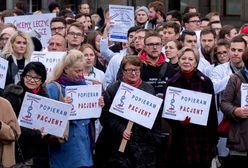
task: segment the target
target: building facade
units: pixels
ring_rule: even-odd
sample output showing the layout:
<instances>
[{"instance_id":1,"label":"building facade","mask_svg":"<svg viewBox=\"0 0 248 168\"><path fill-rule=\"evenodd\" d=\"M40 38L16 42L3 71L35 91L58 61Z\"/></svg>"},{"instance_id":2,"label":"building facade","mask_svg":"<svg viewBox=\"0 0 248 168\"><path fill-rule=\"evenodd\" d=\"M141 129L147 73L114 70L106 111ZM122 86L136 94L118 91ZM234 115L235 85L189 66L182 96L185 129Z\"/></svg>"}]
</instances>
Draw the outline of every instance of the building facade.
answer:
<instances>
[{"instance_id":1,"label":"building facade","mask_svg":"<svg viewBox=\"0 0 248 168\"><path fill-rule=\"evenodd\" d=\"M244 0L159 0L165 3L166 7L165 11L172 10L170 9L175 9L183 11L186 5L195 6L200 13L204 15L211 11L219 12L222 19L223 24L232 24L238 27L247 22L248 22L248 9L248 1ZM44 12L48 12L48 4L53 1L57 2L61 5L62 9L66 4L70 4L73 11L78 12L78 5L83 2L89 3L93 13L100 7L104 9L108 7L109 4L130 5L135 7L144 5L146 6L153 0L0 0L0 11L7 9L13 9L17 1L22 1L26 8L28 13L31 13L37 10L41 10Z\"/></svg>"}]
</instances>

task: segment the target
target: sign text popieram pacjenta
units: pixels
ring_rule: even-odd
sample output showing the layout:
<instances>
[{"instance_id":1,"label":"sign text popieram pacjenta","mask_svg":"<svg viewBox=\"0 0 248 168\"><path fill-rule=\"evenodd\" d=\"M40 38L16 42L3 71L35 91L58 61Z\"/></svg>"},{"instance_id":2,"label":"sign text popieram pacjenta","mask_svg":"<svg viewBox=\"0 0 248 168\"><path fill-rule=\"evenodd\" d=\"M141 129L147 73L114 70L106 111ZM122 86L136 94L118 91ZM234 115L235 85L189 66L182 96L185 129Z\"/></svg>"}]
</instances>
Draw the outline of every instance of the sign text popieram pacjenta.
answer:
<instances>
[{"instance_id":1,"label":"sign text popieram pacjenta","mask_svg":"<svg viewBox=\"0 0 248 168\"><path fill-rule=\"evenodd\" d=\"M50 75L54 68L57 64L59 62L60 62L65 54L65 52L33 52L31 56L31 61L35 61L40 62L44 64L46 68L48 76Z\"/></svg>"},{"instance_id":2,"label":"sign text popieram pacjenta","mask_svg":"<svg viewBox=\"0 0 248 168\"><path fill-rule=\"evenodd\" d=\"M102 93L102 86L100 85L83 85L79 86L67 86L65 89L66 96L68 96L72 98L72 100L69 120L84 119L95 118L99 118L101 114L102 109L99 105L99 99Z\"/></svg>"},{"instance_id":3,"label":"sign text popieram pacjenta","mask_svg":"<svg viewBox=\"0 0 248 168\"><path fill-rule=\"evenodd\" d=\"M209 112L212 96L213 95L209 94L189 90L173 87L168 87L166 93L164 104L162 117L181 121L185 120L187 116L191 117L190 122L193 123L206 126L207 124Z\"/></svg>"},{"instance_id":4,"label":"sign text popieram pacjenta","mask_svg":"<svg viewBox=\"0 0 248 168\"><path fill-rule=\"evenodd\" d=\"M0 57L0 88L4 89L6 81L6 77L8 68L8 61Z\"/></svg>"},{"instance_id":5,"label":"sign text popieram pacjenta","mask_svg":"<svg viewBox=\"0 0 248 168\"><path fill-rule=\"evenodd\" d=\"M117 115L126 119L134 122L147 128L151 129L153 125L157 115L162 103L162 99L159 98L146 92L131 86L127 84L122 82L116 94L112 103L109 111Z\"/></svg>"},{"instance_id":6,"label":"sign text popieram pacjenta","mask_svg":"<svg viewBox=\"0 0 248 168\"><path fill-rule=\"evenodd\" d=\"M64 103L51 99L30 93L26 92L22 105L18 119L19 124L24 127L32 129L38 129L42 130L47 133L60 137L63 137L64 132L68 121L70 109L71 109L71 105L69 104Z\"/></svg>"}]
</instances>

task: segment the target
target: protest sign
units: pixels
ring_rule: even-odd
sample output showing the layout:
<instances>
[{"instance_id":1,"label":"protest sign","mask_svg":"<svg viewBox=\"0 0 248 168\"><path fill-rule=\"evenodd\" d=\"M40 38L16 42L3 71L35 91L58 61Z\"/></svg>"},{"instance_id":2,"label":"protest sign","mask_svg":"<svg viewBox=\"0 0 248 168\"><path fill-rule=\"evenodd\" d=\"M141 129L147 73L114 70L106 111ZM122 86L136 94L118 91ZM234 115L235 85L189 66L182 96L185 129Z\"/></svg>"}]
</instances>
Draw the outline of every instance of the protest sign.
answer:
<instances>
[{"instance_id":1,"label":"protest sign","mask_svg":"<svg viewBox=\"0 0 248 168\"><path fill-rule=\"evenodd\" d=\"M190 122L195 124L202 125L206 126L207 124L212 95L210 94L183 89L169 86L167 89L164 104L162 117L165 118L176 120L183 121L187 116L191 118Z\"/></svg>"},{"instance_id":2,"label":"protest sign","mask_svg":"<svg viewBox=\"0 0 248 168\"><path fill-rule=\"evenodd\" d=\"M6 77L8 68L8 61L0 57L0 88L4 89L6 81Z\"/></svg>"},{"instance_id":3,"label":"protest sign","mask_svg":"<svg viewBox=\"0 0 248 168\"><path fill-rule=\"evenodd\" d=\"M50 23L52 19L52 18L56 17L56 14L54 13L48 13L50 14L31 15L16 16L6 17L4 19L4 23L11 23L15 25L19 31L30 32L34 30L38 32L40 36L41 44L42 42L43 49L47 48L48 44L48 42L51 36Z\"/></svg>"},{"instance_id":4,"label":"protest sign","mask_svg":"<svg viewBox=\"0 0 248 168\"><path fill-rule=\"evenodd\" d=\"M122 82L118 90L112 103L110 108L110 112L126 119L134 122L147 128L151 129L153 125L159 110L162 103L162 99L159 98L146 92L131 86L127 84Z\"/></svg>"},{"instance_id":5,"label":"protest sign","mask_svg":"<svg viewBox=\"0 0 248 168\"><path fill-rule=\"evenodd\" d=\"M45 66L47 71L47 75L49 76L58 62L60 62L65 54L65 52L33 52L31 56L31 61L37 61L43 63Z\"/></svg>"},{"instance_id":6,"label":"protest sign","mask_svg":"<svg viewBox=\"0 0 248 168\"><path fill-rule=\"evenodd\" d=\"M47 133L53 135L60 137L63 137L64 132L68 121L69 115L69 113L71 109L71 105L64 103L51 99L30 93L26 92L22 105L18 119L19 124L24 127L32 129L37 129L42 130Z\"/></svg>"},{"instance_id":7,"label":"protest sign","mask_svg":"<svg viewBox=\"0 0 248 168\"><path fill-rule=\"evenodd\" d=\"M123 42L127 42L127 33L130 27L134 26L134 7L130 6L116 5L109 5L109 13L111 20L111 25L109 31L109 40L112 41Z\"/></svg>"},{"instance_id":8,"label":"protest sign","mask_svg":"<svg viewBox=\"0 0 248 168\"><path fill-rule=\"evenodd\" d=\"M71 108L70 115L69 119L72 120L80 119L99 118L101 114L102 109L99 105L99 99L102 93L101 90L101 85L82 85L80 86L67 86L65 89L66 96L68 96L72 98Z\"/></svg>"},{"instance_id":9,"label":"protest sign","mask_svg":"<svg viewBox=\"0 0 248 168\"><path fill-rule=\"evenodd\" d=\"M248 108L248 84L246 83L242 83L241 86L240 90L241 88L241 107L245 107Z\"/></svg>"}]
</instances>

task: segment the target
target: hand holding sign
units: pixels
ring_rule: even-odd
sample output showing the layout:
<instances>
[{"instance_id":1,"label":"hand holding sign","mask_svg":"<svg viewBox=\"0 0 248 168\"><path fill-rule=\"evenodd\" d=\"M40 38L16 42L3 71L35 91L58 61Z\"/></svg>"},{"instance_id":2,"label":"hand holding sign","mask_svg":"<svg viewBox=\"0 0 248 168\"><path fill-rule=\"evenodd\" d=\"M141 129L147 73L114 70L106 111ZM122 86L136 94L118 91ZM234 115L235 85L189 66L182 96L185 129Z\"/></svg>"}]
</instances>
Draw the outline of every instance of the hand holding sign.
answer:
<instances>
[{"instance_id":1,"label":"hand holding sign","mask_svg":"<svg viewBox=\"0 0 248 168\"><path fill-rule=\"evenodd\" d=\"M119 149L120 152L124 152L127 142L127 140L130 140L131 132L131 130L133 126L133 122L131 121L129 121L127 126L124 132L123 133L123 138L120 146Z\"/></svg>"}]
</instances>

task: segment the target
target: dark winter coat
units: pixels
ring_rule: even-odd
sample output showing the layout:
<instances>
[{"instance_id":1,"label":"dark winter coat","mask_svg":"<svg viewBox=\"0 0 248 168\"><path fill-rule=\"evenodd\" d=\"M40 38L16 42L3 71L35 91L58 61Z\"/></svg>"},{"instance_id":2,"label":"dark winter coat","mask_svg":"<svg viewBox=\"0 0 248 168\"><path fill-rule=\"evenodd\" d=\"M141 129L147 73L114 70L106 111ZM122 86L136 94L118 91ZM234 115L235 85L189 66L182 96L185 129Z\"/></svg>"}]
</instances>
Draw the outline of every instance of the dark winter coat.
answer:
<instances>
[{"instance_id":1,"label":"dark winter coat","mask_svg":"<svg viewBox=\"0 0 248 168\"><path fill-rule=\"evenodd\" d=\"M123 133L127 125L128 120L118 116L109 112L110 107L121 82L117 81L108 87L104 95L105 106L104 107L100 119L103 129L100 134L96 146L96 167L101 168L103 167L110 168L156 168L157 152L157 148L161 142L160 137L160 115L158 115L156 120L151 130L149 129L134 123L131 131L132 131L131 139L127 143L127 145L124 153L117 152L121 143ZM147 92L154 95L154 90L152 86L144 82L138 87L138 88Z\"/></svg>"}]
</instances>

